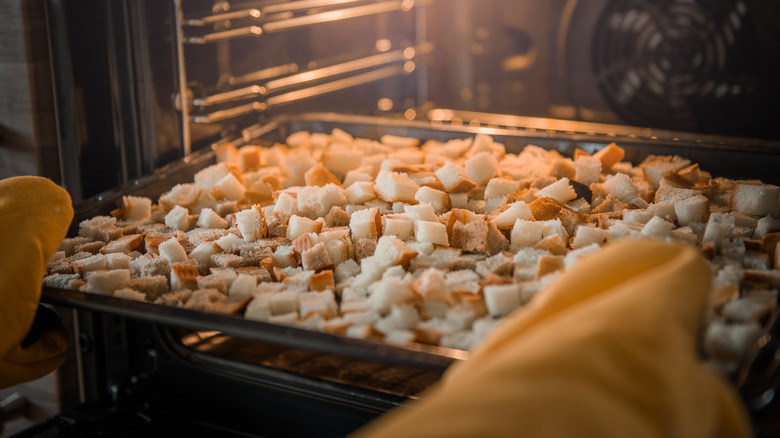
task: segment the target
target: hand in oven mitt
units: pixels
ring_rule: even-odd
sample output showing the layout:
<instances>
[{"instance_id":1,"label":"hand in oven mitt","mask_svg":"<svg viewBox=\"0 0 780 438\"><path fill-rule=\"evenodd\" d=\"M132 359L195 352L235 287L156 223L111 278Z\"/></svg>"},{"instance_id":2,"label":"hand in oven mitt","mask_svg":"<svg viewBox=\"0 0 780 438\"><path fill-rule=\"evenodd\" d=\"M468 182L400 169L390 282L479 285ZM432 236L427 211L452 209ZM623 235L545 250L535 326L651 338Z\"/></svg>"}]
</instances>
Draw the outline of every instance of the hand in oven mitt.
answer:
<instances>
[{"instance_id":1,"label":"hand in oven mitt","mask_svg":"<svg viewBox=\"0 0 780 438\"><path fill-rule=\"evenodd\" d=\"M0 388L35 379L52 371L63 363L68 345L68 334L61 324L49 330L29 345L22 346L22 342L29 333L39 307L41 291L41 282L49 260L66 234L73 216L71 199L67 192L48 179L29 176L4 179L0 181Z\"/></svg>"},{"instance_id":2,"label":"hand in oven mitt","mask_svg":"<svg viewBox=\"0 0 780 438\"><path fill-rule=\"evenodd\" d=\"M626 437L745 437L751 434L748 417L734 389L723 378L707 368L697 356L697 336L710 282L710 271L695 249L656 241L634 241L607 245L602 251L581 260L523 308L514 313L465 361L453 366L439 383L411 405L414 409L398 408L357 432L359 437L513 437L517 436Z\"/></svg>"}]
</instances>

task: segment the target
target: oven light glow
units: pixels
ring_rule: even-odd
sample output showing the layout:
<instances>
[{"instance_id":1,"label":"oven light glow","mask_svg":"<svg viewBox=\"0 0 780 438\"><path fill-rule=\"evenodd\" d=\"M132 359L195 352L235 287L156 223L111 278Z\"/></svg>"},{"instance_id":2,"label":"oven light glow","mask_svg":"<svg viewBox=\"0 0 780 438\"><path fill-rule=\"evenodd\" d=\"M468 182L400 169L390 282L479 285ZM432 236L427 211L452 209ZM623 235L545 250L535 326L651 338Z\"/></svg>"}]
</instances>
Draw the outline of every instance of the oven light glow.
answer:
<instances>
[{"instance_id":1,"label":"oven light glow","mask_svg":"<svg viewBox=\"0 0 780 438\"><path fill-rule=\"evenodd\" d=\"M393 109L394 104L391 98L382 98L378 100L377 104L377 108L382 111L389 111Z\"/></svg>"}]
</instances>

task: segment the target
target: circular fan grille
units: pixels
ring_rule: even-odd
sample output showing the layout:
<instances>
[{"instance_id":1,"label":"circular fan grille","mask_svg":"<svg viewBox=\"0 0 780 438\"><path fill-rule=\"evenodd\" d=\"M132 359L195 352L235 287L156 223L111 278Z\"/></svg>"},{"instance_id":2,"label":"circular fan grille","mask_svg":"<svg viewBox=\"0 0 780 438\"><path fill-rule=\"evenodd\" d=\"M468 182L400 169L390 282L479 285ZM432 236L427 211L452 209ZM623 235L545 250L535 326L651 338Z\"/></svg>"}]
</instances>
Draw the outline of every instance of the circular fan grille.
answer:
<instances>
[{"instance_id":1,"label":"circular fan grille","mask_svg":"<svg viewBox=\"0 0 780 438\"><path fill-rule=\"evenodd\" d=\"M616 113L631 124L704 132L723 132L723 124L738 124L759 90L760 60L758 38L747 6L743 1L717 0L611 0L607 5L598 20L593 42L592 61L599 88Z\"/></svg>"}]
</instances>

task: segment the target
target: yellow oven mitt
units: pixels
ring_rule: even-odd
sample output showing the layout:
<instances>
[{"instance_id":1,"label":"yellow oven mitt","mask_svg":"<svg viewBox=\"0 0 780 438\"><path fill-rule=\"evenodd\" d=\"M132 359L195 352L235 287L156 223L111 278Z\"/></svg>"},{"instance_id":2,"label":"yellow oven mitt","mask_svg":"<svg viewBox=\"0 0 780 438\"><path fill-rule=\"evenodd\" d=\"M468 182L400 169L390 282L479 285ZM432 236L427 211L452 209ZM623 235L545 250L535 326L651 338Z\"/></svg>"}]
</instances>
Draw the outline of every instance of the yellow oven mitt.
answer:
<instances>
[{"instance_id":1,"label":"yellow oven mitt","mask_svg":"<svg viewBox=\"0 0 780 438\"><path fill-rule=\"evenodd\" d=\"M67 192L49 180L41 177L24 176L0 180L0 389L40 377L54 370L63 363L68 343L68 334L62 325L50 330L29 346L22 348L21 343L30 330L38 308L41 292L41 283L48 261L64 238L73 217L71 199Z\"/></svg>"},{"instance_id":2,"label":"yellow oven mitt","mask_svg":"<svg viewBox=\"0 0 780 438\"><path fill-rule=\"evenodd\" d=\"M421 399L384 415L355 434L360 437L559 437L746 437L752 435L748 417L734 389L720 376L709 370L697 356L697 339L711 275L703 259L693 248L653 241L633 241L609 245L600 252L581 260L524 308L513 313L466 361L453 366L439 383L421 395Z\"/></svg>"}]
</instances>

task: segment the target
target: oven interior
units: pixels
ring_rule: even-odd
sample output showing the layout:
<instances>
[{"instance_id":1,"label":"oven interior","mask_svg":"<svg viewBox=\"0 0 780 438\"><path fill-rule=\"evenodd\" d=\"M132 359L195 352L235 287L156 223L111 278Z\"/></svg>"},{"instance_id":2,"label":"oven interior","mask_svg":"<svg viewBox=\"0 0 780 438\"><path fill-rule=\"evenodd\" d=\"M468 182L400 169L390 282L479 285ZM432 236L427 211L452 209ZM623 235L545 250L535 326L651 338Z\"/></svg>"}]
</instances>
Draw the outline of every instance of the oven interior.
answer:
<instances>
[{"instance_id":1,"label":"oven interior","mask_svg":"<svg viewBox=\"0 0 780 438\"><path fill-rule=\"evenodd\" d=\"M724 169L728 176L778 183L778 98L780 6L760 1L670 0L654 3L620 0L530 2L526 0L350 0L238 1L186 0L159 1L45 0L63 180L73 199L93 208L120 192L137 189L151 180L184 181L191 177L187 166L212 159L213 148L222 144L270 144L299 129L326 132L337 127L372 136L384 129L402 135L454 136L487 131L519 147L530 142L567 151L592 148L617 138L640 154L685 150L706 169ZM82 298L47 292L44 297L74 315L73 379L77 379L79 405L25 432L24 437L100 433L118 436L157 435L208 430L228 436L342 436L431 386L455 358L427 354L401 362L366 345L340 351L326 340L320 345L295 345L296 336L262 339L228 323L221 331L172 317L144 318L110 302L103 308Z\"/></svg>"}]
</instances>

